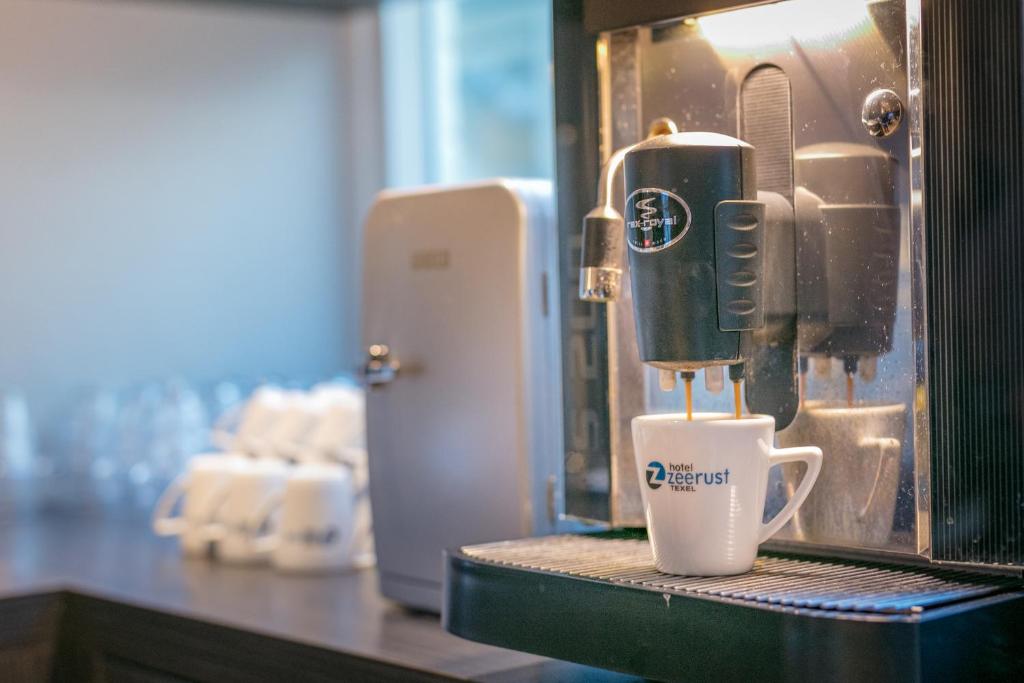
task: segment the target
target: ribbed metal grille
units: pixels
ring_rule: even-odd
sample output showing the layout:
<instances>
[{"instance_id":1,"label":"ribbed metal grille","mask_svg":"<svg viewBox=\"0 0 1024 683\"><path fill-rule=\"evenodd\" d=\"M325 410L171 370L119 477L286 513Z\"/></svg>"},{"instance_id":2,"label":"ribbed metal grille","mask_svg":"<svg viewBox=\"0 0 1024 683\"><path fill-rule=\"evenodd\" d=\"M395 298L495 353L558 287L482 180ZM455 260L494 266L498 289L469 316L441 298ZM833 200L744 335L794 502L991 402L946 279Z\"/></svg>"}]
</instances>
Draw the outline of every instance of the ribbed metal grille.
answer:
<instances>
[{"instance_id":1,"label":"ribbed metal grille","mask_svg":"<svg viewBox=\"0 0 1024 683\"><path fill-rule=\"evenodd\" d=\"M778 193L792 201L794 191L792 114L790 81L783 70L775 66L762 66L747 75L741 89L741 138L754 146L757 151L756 158L757 186L759 190Z\"/></svg>"},{"instance_id":2,"label":"ribbed metal grille","mask_svg":"<svg viewBox=\"0 0 1024 683\"><path fill-rule=\"evenodd\" d=\"M658 572L654 567L650 546L646 540L561 535L463 547L462 552L475 560L517 568L535 570L659 591L668 595L678 594L759 603L781 607L879 614L914 614L929 608L995 593L1016 585L1016 580L1002 577L984 577L955 570L901 567L883 564L788 558L774 555L760 555L752 572L740 576L703 578L674 576Z\"/></svg>"},{"instance_id":3,"label":"ribbed metal grille","mask_svg":"<svg viewBox=\"0 0 1024 683\"><path fill-rule=\"evenodd\" d=\"M1024 109L1022 105L1021 0L928 0L923 3L924 93L925 238L932 460L932 553L939 560L1024 565L1024 309Z\"/></svg>"}]
</instances>

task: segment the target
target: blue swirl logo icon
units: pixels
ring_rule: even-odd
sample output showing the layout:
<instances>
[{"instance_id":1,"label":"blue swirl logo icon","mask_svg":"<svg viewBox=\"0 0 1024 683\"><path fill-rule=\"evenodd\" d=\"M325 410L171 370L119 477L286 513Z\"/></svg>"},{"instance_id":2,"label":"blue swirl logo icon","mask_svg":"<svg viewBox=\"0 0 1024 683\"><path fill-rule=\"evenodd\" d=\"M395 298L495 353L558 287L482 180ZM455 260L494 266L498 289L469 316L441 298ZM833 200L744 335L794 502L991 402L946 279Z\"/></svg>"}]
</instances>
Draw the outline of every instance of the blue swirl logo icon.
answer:
<instances>
[{"instance_id":1,"label":"blue swirl logo icon","mask_svg":"<svg viewBox=\"0 0 1024 683\"><path fill-rule=\"evenodd\" d=\"M666 482L666 470L664 465L657 461L652 461L647 465L646 472L646 481L648 486L653 490L660 488Z\"/></svg>"}]
</instances>

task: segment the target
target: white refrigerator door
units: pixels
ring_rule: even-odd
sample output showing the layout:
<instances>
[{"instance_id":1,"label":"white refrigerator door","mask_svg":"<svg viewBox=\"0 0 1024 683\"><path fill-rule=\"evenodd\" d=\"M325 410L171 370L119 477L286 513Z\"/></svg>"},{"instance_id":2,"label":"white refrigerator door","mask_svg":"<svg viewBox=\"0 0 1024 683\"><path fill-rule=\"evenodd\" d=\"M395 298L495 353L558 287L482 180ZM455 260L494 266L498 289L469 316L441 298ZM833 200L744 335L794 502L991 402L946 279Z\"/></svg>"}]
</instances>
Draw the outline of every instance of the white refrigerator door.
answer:
<instances>
[{"instance_id":1,"label":"white refrigerator door","mask_svg":"<svg viewBox=\"0 0 1024 683\"><path fill-rule=\"evenodd\" d=\"M384 575L439 585L442 579L442 548L521 537L531 532L524 406L523 334L526 218L521 200L502 182L427 192L385 194L372 209L365 231L364 346L386 344L401 367L393 381L370 388L367 398L368 445L376 547L380 569Z\"/></svg>"}]
</instances>

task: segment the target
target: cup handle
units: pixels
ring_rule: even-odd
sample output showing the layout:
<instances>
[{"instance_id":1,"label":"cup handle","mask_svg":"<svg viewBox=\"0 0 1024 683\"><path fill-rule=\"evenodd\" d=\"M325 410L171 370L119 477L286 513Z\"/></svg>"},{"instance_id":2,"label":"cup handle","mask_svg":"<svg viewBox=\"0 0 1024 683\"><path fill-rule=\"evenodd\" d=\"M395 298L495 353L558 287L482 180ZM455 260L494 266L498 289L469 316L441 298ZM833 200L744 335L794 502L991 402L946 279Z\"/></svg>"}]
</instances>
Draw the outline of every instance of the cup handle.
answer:
<instances>
[{"instance_id":1,"label":"cup handle","mask_svg":"<svg viewBox=\"0 0 1024 683\"><path fill-rule=\"evenodd\" d=\"M791 462L803 462L807 464L807 469L797 490L779 513L768 523L762 524L758 540L758 544L762 543L775 534L793 515L809 494L820 472L823 457L821 449L813 446L777 449L771 448L768 455L769 459L769 467Z\"/></svg>"},{"instance_id":2,"label":"cup handle","mask_svg":"<svg viewBox=\"0 0 1024 683\"><path fill-rule=\"evenodd\" d=\"M257 534L268 524L271 517L280 506L283 500L283 493L279 492L269 497L257 507L250 518L250 528L257 530ZM279 540L278 534L275 530L268 533L255 536L251 542L253 550L260 555L265 555L270 553L277 547Z\"/></svg>"},{"instance_id":3,"label":"cup handle","mask_svg":"<svg viewBox=\"0 0 1024 683\"><path fill-rule=\"evenodd\" d=\"M896 438L864 437L858 444L862 447L876 446L879 450L877 466L873 485L864 506L858 513L858 518L863 519L868 513L872 506L885 464L892 456L898 454L901 448L901 442Z\"/></svg>"},{"instance_id":4,"label":"cup handle","mask_svg":"<svg viewBox=\"0 0 1024 683\"><path fill-rule=\"evenodd\" d=\"M170 517L171 511L188 488L188 473L186 472L176 477L160 497L154 509L152 520L153 532L160 536L172 536L179 535L184 532L187 526L186 520L182 516Z\"/></svg>"},{"instance_id":5,"label":"cup handle","mask_svg":"<svg viewBox=\"0 0 1024 683\"><path fill-rule=\"evenodd\" d=\"M211 513L209 519L202 529L202 533L205 540L215 542L223 540L226 535L226 529L224 524L220 521L220 517L222 510L229 498L228 494L230 486L228 482L222 482L215 491L213 495L217 498Z\"/></svg>"}]
</instances>

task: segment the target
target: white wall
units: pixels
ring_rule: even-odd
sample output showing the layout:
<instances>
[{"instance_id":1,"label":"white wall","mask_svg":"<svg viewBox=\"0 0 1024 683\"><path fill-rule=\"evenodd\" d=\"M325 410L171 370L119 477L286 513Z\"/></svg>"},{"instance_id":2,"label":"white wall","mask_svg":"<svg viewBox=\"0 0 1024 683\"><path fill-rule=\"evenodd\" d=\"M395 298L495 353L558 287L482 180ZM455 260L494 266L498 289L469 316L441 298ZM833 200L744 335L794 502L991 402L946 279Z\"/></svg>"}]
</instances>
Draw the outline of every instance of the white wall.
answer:
<instances>
[{"instance_id":1,"label":"white wall","mask_svg":"<svg viewBox=\"0 0 1024 683\"><path fill-rule=\"evenodd\" d=\"M94 384L118 387L143 379L180 375L200 383L233 374L313 377L350 369L358 354L359 221L380 176L375 118L365 112L377 96L375 15L367 10L357 15L227 4L149 0L0 0L0 385L20 385L39 412L53 411L69 392Z\"/></svg>"}]
</instances>

